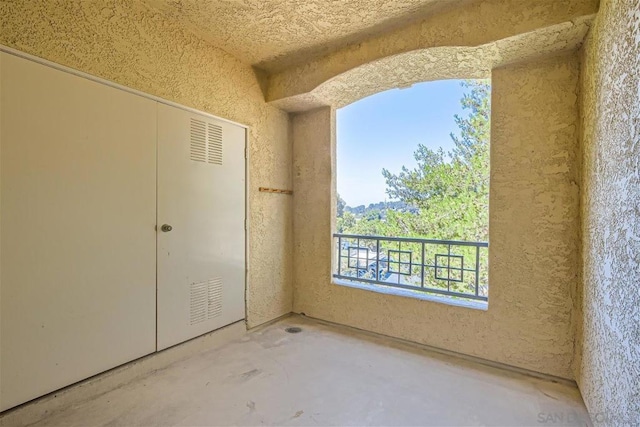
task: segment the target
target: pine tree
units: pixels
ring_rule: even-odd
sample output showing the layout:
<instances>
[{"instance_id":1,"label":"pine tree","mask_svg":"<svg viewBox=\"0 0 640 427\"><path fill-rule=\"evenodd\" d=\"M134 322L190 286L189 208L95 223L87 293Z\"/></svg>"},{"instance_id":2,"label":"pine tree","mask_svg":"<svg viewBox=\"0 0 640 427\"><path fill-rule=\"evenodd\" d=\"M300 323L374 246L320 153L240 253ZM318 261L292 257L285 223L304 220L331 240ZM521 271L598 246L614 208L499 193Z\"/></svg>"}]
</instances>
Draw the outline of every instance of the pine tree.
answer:
<instances>
[{"instance_id":1,"label":"pine tree","mask_svg":"<svg viewBox=\"0 0 640 427\"><path fill-rule=\"evenodd\" d=\"M490 118L490 85L488 81L467 81L462 84L470 90L461 99L462 108L470 111L467 117L456 115L455 121L459 129L459 135L451 134L454 145L453 151L433 150L420 143L414 155L418 166L410 171L404 166L399 174L393 174L386 169L382 172L387 184L387 194L393 199L402 201L419 209L417 213L388 210L385 221L360 221L345 232L363 234L374 234L386 236L404 236L459 240L484 241L488 240L489 160Z\"/></svg>"}]
</instances>

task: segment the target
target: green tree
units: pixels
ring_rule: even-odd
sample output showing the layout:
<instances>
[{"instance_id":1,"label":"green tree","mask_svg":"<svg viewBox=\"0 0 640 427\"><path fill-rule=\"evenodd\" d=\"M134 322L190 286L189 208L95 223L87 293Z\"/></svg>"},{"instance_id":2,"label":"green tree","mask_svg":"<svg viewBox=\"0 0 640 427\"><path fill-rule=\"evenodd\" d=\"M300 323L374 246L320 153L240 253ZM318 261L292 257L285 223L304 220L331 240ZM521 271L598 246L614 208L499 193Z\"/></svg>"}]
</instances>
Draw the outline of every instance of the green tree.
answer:
<instances>
[{"instance_id":1,"label":"green tree","mask_svg":"<svg viewBox=\"0 0 640 427\"><path fill-rule=\"evenodd\" d=\"M404 166L399 174L393 174L386 169L382 172L387 184L387 193L392 198L400 200L419 209L418 213L387 211L385 224L375 220L366 225L358 223L358 228L365 229L381 235L417 236L441 239L488 240L489 153L490 123L490 86L488 81L469 81L462 84L469 90L461 100L462 108L470 111L468 116L454 116L459 130L459 135L450 134L455 146L452 151L446 153L443 149L433 150L421 144L414 154L418 166L410 171Z\"/></svg>"},{"instance_id":2,"label":"green tree","mask_svg":"<svg viewBox=\"0 0 640 427\"><path fill-rule=\"evenodd\" d=\"M471 112L465 117L456 115L455 120L459 130L459 135L450 134L455 146L452 151L434 150L420 144L414 155L418 166L411 171L404 166L399 174L393 174L387 170L383 170L389 196L420 208L417 215L398 212L388 216L388 221L393 223L392 229L399 231L400 235L421 236L443 239L488 240L489 154L490 120L490 84L486 81L470 81L462 84L469 90L461 100L462 108Z\"/></svg>"},{"instance_id":3,"label":"green tree","mask_svg":"<svg viewBox=\"0 0 640 427\"><path fill-rule=\"evenodd\" d=\"M338 193L337 196L337 217L339 218L343 216L345 207L346 207L346 203L341 197Z\"/></svg>"},{"instance_id":4,"label":"green tree","mask_svg":"<svg viewBox=\"0 0 640 427\"><path fill-rule=\"evenodd\" d=\"M357 221L355 215L348 211L344 211L342 216L338 217L336 227L338 233L354 233L354 230L357 225Z\"/></svg>"}]
</instances>

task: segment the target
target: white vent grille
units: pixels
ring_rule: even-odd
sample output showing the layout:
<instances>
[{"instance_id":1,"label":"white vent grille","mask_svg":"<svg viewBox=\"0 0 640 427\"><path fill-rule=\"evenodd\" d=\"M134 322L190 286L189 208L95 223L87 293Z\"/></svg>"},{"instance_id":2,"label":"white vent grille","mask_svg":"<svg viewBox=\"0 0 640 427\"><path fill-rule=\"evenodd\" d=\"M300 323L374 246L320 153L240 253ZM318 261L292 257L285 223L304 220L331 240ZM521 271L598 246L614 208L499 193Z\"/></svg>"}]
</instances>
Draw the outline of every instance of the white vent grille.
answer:
<instances>
[{"instance_id":1,"label":"white vent grille","mask_svg":"<svg viewBox=\"0 0 640 427\"><path fill-rule=\"evenodd\" d=\"M222 278L209 279L211 280L191 284L190 289L190 324L194 325L219 316L222 312Z\"/></svg>"},{"instance_id":2,"label":"white vent grille","mask_svg":"<svg viewBox=\"0 0 640 427\"><path fill-rule=\"evenodd\" d=\"M192 283L190 291L190 324L193 325L205 321L207 312L207 282L203 282L199 283Z\"/></svg>"},{"instance_id":3,"label":"white vent grille","mask_svg":"<svg viewBox=\"0 0 640 427\"><path fill-rule=\"evenodd\" d=\"M207 318L210 319L214 318L218 316L222 313L222 280L219 278L208 281L208 295L207 314Z\"/></svg>"},{"instance_id":4,"label":"white vent grille","mask_svg":"<svg viewBox=\"0 0 640 427\"><path fill-rule=\"evenodd\" d=\"M206 162L207 160L206 124L200 120L191 119L191 135L190 156L191 160L195 161Z\"/></svg>"},{"instance_id":5,"label":"white vent grille","mask_svg":"<svg viewBox=\"0 0 640 427\"><path fill-rule=\"evenodd\" d=\"M208 158L208 162L213 164L222 165L222 127L209 123L207 125L207 136Z\"/></svg>"},{"instance_id":6,"label":"white vent grille","mask_svg":"<svg viewBox=\"0 0 640 427\"><path fill-rule=\"evenodd\" d=\"M213 164L222 165L222 128L217 125L192 118L190 124L190 159L194 161L203 162Z\"/></svg>"}]
</instances>

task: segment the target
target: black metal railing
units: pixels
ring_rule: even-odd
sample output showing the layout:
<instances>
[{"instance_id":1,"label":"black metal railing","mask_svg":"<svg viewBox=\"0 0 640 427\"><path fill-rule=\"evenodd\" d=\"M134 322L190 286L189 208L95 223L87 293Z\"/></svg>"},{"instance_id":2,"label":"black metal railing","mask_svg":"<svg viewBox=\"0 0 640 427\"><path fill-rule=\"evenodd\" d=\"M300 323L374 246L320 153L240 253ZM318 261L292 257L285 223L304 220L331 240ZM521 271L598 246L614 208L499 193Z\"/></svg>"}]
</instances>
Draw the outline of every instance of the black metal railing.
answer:
<instances>
[{"instance_id":1,"label":"black metal railing","mask_svg":"<svg viewBox=\"0 0 640 427\"><path fill-rule=\"evenodd\" d=\"M488 242L453 241L413 238L371 236L343 234L333 234L336 241L336 270L332 277L358 282L376 284L422 292L439 294L468 299L488 301Z\"/></svg>"}]
</instances>

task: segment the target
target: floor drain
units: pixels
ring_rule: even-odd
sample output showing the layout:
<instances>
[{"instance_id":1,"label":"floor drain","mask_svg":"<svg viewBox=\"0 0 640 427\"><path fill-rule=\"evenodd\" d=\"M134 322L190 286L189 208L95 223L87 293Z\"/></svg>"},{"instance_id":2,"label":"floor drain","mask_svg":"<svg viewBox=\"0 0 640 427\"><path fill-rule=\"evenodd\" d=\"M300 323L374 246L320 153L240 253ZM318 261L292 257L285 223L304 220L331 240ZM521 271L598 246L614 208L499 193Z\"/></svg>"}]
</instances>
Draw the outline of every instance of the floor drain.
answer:
<instances>
[{"instance_id":1,"label":"floor drain","mask_svg":"<svg viewBox=\"0 0 640 427\"><path fill-rule=\"evenodd\" d=\"M285 329L286 332L291 333L298 333L302 331L303 330L299 327L289 327Z\"/></svg>"}]
</instances>

